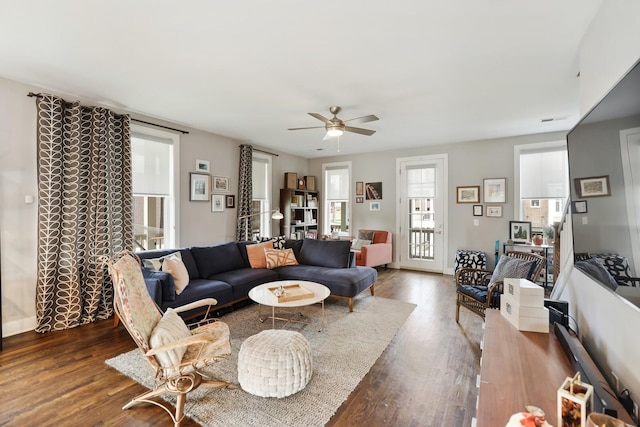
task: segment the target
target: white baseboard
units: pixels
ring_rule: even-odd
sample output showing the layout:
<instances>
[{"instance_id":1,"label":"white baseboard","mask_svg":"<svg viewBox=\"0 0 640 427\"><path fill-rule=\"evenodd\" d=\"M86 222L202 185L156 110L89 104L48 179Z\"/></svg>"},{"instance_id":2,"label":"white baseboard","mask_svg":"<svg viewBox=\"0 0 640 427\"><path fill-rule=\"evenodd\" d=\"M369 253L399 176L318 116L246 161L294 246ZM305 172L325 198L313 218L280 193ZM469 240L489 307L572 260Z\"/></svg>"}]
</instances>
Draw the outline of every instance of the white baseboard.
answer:
<instances>
[{"instance_id":1,"label":"white baseboard","mask_svg":"<svg viewBox=\"0 0 640 427\"><path fill-rule=\"evenodd\" d=\"M26 318L8 322L2 324L2 333L3 337L11 336L34 330L37 324L35 315L32 317Z\"/></svg>"}]
</instances>

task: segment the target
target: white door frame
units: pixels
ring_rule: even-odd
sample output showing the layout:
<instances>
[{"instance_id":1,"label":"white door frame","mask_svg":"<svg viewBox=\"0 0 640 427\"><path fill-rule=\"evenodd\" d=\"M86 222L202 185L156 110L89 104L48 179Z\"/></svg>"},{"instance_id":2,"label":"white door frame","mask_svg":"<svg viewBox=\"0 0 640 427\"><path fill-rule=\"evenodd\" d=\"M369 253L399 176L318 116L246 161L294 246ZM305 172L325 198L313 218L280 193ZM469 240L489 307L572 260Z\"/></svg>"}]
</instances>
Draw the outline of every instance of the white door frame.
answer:
<instances>
[{"instance_id":1,"label":"white door frame","mask_svg":"<svg viewBox=\"0 0 640 427\"><path fill-rule=\"evenodd\" d=\"M627 211L629 226L629 230L635 230L636 232L631 232L631 242L632 256L629 261L632 265L633 271L637 273L640 266L640 236L637 234L640 229L640 211L636 208L640 205L640 201L634 193L640 184L640 160L637 155L639 151L640 139L640 127L635 128L620 130L621 154Z\"/></svg>"},{"instance_id":2,"label":"white door frame","mask_svg":"<svg viewBox=\"0 0 640 427\"><path fill-rule=\"evenodd\" d=\"M396 214L396 231L397 239L396 252L394 261L399 268L402 268L402 262L401 258L402 250L402 245L406 243L407 236L406 230L402 230L403 218L405 214L404 209L406 202L401 196L405 191L402 187L403 181L401 174L402 168L408 164L429 164L436 160L442 161L442 187L436 186L436 191L441 187L441 194L436 195L441 202L443 211L441 221L436 226L436 228L440 227L442 231L441 235L440 262L436 265L432 264L432 268L425 268L424 271L431 271L440 273L444 273L447 266L445 259L448 252L448 153L400 158L396 158L396 192L398 199Z\"/></svg>"}]
</instances>

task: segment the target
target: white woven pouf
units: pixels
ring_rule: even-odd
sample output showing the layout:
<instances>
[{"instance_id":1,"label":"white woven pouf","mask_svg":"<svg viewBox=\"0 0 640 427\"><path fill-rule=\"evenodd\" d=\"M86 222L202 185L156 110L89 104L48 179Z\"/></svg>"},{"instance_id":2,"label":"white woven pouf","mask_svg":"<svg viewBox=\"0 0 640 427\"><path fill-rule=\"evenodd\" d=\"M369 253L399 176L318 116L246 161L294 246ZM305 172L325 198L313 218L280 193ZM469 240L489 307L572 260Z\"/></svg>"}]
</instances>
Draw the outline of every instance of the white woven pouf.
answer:
<instances>
[{"instance_id":1,"label":"white woven pouf","mask_svg":"<svg viewBox=\"0 0 640 427\"><path fill-rule=\"evenodd\" d=\"M304 336L298 332L285 330L266 330L248 338L242 343L238 358L238 380L243 390L256 396L283 398L304 389L312 375L312 358L310 345Z\"/></svg>"}]
</instances>

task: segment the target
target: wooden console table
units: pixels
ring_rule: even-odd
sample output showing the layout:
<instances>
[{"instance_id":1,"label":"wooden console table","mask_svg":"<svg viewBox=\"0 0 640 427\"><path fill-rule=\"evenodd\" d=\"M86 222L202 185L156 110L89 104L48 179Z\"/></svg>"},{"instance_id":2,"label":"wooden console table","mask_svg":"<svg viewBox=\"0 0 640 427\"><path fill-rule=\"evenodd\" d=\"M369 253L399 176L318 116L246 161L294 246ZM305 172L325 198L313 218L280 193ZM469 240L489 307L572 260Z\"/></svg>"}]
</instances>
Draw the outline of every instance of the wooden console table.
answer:
<instances>
[{"instance_id":1,"label":"wooden console table","mask_svg":"<svg viewBox=\"0 0 640 427\"><path fill-rule=\"evenodd\" d=\"M545 412L546 418L551 425L557 426L557 391L567 376L573 376L574 372L570 363L552 329L549 334L519 331L503 318L499 310L487 310L486 314L482 356L476 426L481 427L504 426L514 413L525 411L527 405L537 406Z\"/></svg>"}]
</instances>

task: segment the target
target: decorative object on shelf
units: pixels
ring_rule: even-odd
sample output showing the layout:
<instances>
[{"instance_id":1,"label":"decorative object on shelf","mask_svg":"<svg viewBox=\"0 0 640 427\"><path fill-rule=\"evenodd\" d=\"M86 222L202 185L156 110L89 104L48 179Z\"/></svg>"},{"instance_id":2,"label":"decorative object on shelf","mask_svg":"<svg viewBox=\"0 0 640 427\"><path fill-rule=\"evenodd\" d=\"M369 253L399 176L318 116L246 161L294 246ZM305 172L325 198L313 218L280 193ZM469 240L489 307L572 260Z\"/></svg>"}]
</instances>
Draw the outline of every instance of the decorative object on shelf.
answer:
<instances>
[{"instance_id":1,"label":"decorative object on shelf","mask_svg":"<svg viewBox=\"0 0 640 427\"><path fill-rule=\"evenodd\" d=\"M380 202L371 202L370 205L370 211L380 211L381 205L380 207Z\"/></svg>"},{"instance_id":2,"label":"decorative object on shelf","mask_svg":"<svg viewBox=\"0 0 640 427\"><path fill-rule=\"evenodd\" d=\"M363 196L364 194L364 185L363 181L357 181L356 184L356 196Z\"/></svg>"},{"instance_id":3,"label":"decorative object on shelf","mask_svg":"<svg viewBox=\"0 0 640 427\"><path fill-rule=\"evenodd\" d=\"M502 217L502 206L487 206L486 209L486 216L489 217Z\"/></svg>"},{"instance_id":4,"label":"decorative object on shelf","mask_svg":"<svg viewBox=\"0 0 640 427\"><path fill-rule=\"evenodd\" d=\"M578 178L574 179L575 186L578 197L584 198L585 197L594 197L611 196L611 193L609 183L609 175L606 176Z\"/></svg>"},{"instance_id":5,"label":"decorative object on shelf","mask_svg":"<svg viewBox=\"0 0 640 427\"><path fill-rule=\"evenodd\" d=\"M587 415L593 411L593 386L589 384L581 382L581 375L579 371L572 377L567 377L557 393L558 427L586 427L587 423Z\"/></svg>"},{"instance_id":6,"label":"decorative object on shelf","mask_svg":"<svg viewBox=\"0 0 640 427\"><path fill-rule=\"evenodd\" d=\"M210 173L210 162L207 160L203 160L197 159L196 162L196 171L202 173Z\"/></svg>"},{"instance_id":7,"label":"decorative object on shelf","mask_svg":"<svg viewBox=\"0 0 640 427\"><path fill-rule=\"evenodd\" d=\"M531 221L509 221L509 239L513 241L513 243L521 243L528 244L531 239Z\"/></svg>"},{"instance_id":8,"label":"decorative object on shelf","mask_svg":"<svg viewBox=\"0 0 640 427\"><path fill-rule=\"evenodd\" d=\"M480 203L480 186L456 186L456 203Z\"/></svg>"},{"instance_id":9,"label":"decorative object on shelf","mask_svg":"<svg viewBox=\"0 0 640 427\"><path fill-rule=\"evenodd\" d=\"M532 241L535 245L539 246L542 245L543 241L543 239L542 235L538 234L537 234L532 237Z\"/></svg>"},{"instance_id":10,"label":"decorative object on shelf","mask_svg":"<svg viewBox=\"0 0 640 427\"><path fill-rule=\"evenodd\" d=\"M572 207L573 213L579 214L588 212L587 204L587 200L579 200L581 201L576 201L572 202Z\"/></svg>"},{"instance_id":11,"label":"decorative object on shelf","mask_svg":"<svg viewBox=\"0 0 640 427\"><path fill-rule=\"evenodd\" d=\"M297 189L301 190L305 190L305 182L303 178L299 178L297 181Z\"/></svg>"},{"instance_id":12,"label":"decorative object on shelf","mask_svg":"<svg viewBox=\"0 0 640 427\"><path fill-rule=\"evenodd\" d=\"M210 175L201 173L190 173L190 201L209 201L210 193Z\"/></svg>"},{"instance_id":13,"label":"decorative object on shelf","mask_svg":"<svg viewBox=\"0 0 640 427\"><path fill-rule=\"evenodd\" d=\"M482 216L483 214L483 206L481 205L473 205L473 216Z\"/></svg>"},{"instance_id":14,"label":"decorative object on shelf","mask_svg":"<svg viewBox=\"0 0 640 427\"><path fill-rule=\"evenodd\" d=\"M382 199L382 182L374 182L370 183L366 183L365 187L366 199L369 200L377 200Z\"/></svg>"},{"instance_id":15,"label":"decorative object on shelf","mask_svg":"<svg viewBox=\"0 0 640 427\"><path fill-rule=\"evenodd\" d=\"M554 241L555 237L555 231L554 227L548 225L543 227L543 231L545 242L545 244L550 245L552 245Z\"/></svg>"},{"instance_id":16,"label":"decorative object on shelf","mask_svg":"<svg viewBox=\"0 0 640 427\"><path fill-rule=\"evenodd\" d=\"M228 192L229 190L229 178L225 177L213 176L213 191L220 192Z\"/></svg>"},{"instance_id":17,"label":"decorative object on shelf","mask_svg":"<svg viewBox=\"0 0 640 427\"><path fill-rule=\"evenodd\" d=\"M224 196L222 195L214 195L216 194L212 195L212 204L211 208L212 212L220 212L224 211Z\"/></svg>"},{"instance_id":18,"label":"decorative object on shelf","mask_svg":"<svg viewBox=\"0 0 640 427\"><path fill-rule=\"evenodd\" d=\"M235 208L235 195L227 195L225 198L226 203L225 206L227 208Z\"/></svg>"},{"instance_id":19,"label":"decorative object on shelf","mask_svg":"<svg viewBox=\"0 0 640 427\"><path fill-rule=\"evenodd\" d=\"M297 173L291 172L286 172L285 175L285 188L288 189L297 189Z\"/></svg>"},{"instance_id":20,"label":"decorative object on shelf","mask_svg":"<svg viewBox=\"0 0 640 427\"><path fill-rule=\"evenodd\" d=\"M517 413L511 416L508 422L505 427L552 427L546 420L544 411L538 407L527 405L526 408L526 412Z\"/></svg>"},{"instance_id":21,"label":"decorative object on shelf","mask_svg":"<svg viewBox=\"0 0 640 427\"><path fill-rule=\"evenodd\" d=\"M270 211L258 212L251 214L238 217L238 221L248 221L248 219L257 215L272 213L271 218L271 219L276 220L282 220L284 217L279 208L274 210ZM249 240L248 239L249 227L245 226L245 241Z\"/></svg>"},{"instance_id":22,"label":"decorative object on shelf","mask_svg":"<svg viewBox=\"0 0 640 427\"><path fill-rule=\"evenodd\" d=\"M506 178L490 178L483 180L484 200L485 203L506 203Z\"/></svg>"},{"instance_id":23,"label":"decorative object on shelf","mask_svg":"<svg viewBox=\"0 0 640 427\"><path fill-rule=\"evenodd\" d=\"M316 189L315 176L304 176L305 185L305 189L309 191L315 191Z\"/></svg>"}]
</instances>

